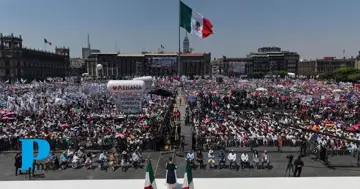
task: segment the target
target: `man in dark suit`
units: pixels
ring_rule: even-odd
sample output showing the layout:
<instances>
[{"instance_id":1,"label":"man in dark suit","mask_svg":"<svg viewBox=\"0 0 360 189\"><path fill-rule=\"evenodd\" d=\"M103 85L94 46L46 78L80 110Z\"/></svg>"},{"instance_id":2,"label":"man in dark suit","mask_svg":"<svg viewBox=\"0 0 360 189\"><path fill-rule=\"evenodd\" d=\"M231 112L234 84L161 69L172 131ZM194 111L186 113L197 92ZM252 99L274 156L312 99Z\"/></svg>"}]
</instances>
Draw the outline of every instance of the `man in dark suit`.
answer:
<instances>
[{"instance_id":1,"label":"man in dark suit","mask_svg":"<svg viewBox=\"0 0 360 189\"><path fill-rule=\"evenodd\" d=\"M20 153L17 153L15 157L15 164L14 162L15 170L15 174L17 177L18 173L21 174L22 174L20 170L19 172L19 168L21 168L22 162L22 157Z\"/></svg>"},{"instance_id":2,"label":"man in dark suit","mask_svg":"<svg viewBox=\"0 0 360 189\"><path fill-rule=\"evenodd\" d=\"M295 160L294 164L295 166L294 177L300 177L302 170L303 165L304 167L304 163L301 159L301 155L300 154L297 160Z\"/></svg>"}]
</instances>

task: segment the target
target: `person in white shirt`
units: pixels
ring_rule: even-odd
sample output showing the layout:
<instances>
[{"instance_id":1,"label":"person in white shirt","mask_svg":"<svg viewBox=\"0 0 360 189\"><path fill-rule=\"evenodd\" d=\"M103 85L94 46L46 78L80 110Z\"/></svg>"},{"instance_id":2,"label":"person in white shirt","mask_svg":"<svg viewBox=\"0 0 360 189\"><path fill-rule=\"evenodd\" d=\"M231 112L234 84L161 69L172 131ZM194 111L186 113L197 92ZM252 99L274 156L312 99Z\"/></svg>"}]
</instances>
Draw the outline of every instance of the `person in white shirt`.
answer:
<instances>
[{"instance_id":1,"label":"person in white shirt","mask_svg":"<svg viewBox=\"0 0 360 189\"><path fill-rule=\"evenodd\" d=\"M107 156L106 151L104 151L100 154L99 158L99 162L100 162L99 166L101 170L103 169L104 165L104 164L107 160Z\"/></svg>"},{"instance_id":2,"label":"person in white shirt","mask_svg":"<svg viewBox=\"0 0 360 189\"><path fill-rule=\"evenodd\" d=\"M194 164L194 160L195 156L194 157L194 152L191 150L187 155L187 161L188 161L192 164Z\"/></svg>"},{"instance_id":3,"label":"person in white shirt","mask_svg":"<svg viewBox=\"0 0 360 189\"><path fill-rule=\"evenodd\" d=\"M84 150L84 147L81 146L79 150L78 149L77 153L79 157L81 162L81 160L82 158L84 163L86 159L86 158Z\"/></svg>"},{"instance_id":4,"label":"person in white shirt","mask_svg":"<svg viewBox=\"0 0 360 189\"><path fill-rule=\"evenodd\" d=\"M241 158L241 168L244 169L244 167L249 165L249 158L247 153L242 153Z\"/></svg>"},{"instance_id":5,"label":"person in white shirt","mask_svg":"<svg viewBox=\"0 0 360 189\"><path fill-rule=\"evenodd\" d=\"M233 150L228 154L228 158L230 165L229 163L229 168L232 169L232 165L235 164L236 169L237 168L236 157L236 155Z\"/></svg>"},{"instance_id":6,"label":"person in white shirt","mask_svg":"<svg viewBox=\"0 0 360 189\"><path fill-rule=\"evenodd\" d=\"M75 153L72 158L72 166L73 168L77 168L78 167L80 162L80 158L77 153Z\"/></svg>"},{"instance_id":7,"label":"person in white shirt","mask_svg":"<svg viewBox=\"0 0 360 189\"><path fill-rule=\"evenodd\" d=\"M140 160L139 156L136 151L132 153L132 158L131 156L132 162L134 167L137 168L139 164L139 158Z\"/></svg>"},{"instance_id":8,"label":"person in white shirt","mask_svg":"<svg viewBox=\"0 0 360 189\"><path fill-rule=\"evenodd\" d=\"M67 152L67 157L71 158L74 154L74 152L70 146L66 152Z\"/></svg>"},{"instance_id":9,"label":"person in white shirt","mask_svg":"<svg viewBox=\"0 0 360 189\"><path fill-rule=\"evenodd\" d=\"M211 169L212 168L214 167L216 162L215 159L215 153L214 155L213 150L209 150L208 155L208 163Z\"/></svg>"}]
</instances>

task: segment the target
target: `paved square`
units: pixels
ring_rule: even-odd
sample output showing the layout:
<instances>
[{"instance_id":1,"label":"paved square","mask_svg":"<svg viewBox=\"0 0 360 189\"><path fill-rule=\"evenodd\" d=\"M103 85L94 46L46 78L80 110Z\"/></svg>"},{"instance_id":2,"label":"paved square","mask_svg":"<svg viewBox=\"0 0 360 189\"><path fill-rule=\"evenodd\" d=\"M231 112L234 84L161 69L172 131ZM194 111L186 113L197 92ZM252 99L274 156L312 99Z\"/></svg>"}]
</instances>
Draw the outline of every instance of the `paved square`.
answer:
<instances>
[{"instance_id":1,"label":"paved square","mask_svg":"<svg viewBox=\"0 0 360 189\"><path fill-rule=\"evenodd\" d=\"M224 178L247 177L284 177L287 163L286 156L290 153L269 153L269 158L273 167L271 170L263 170L245 169L237 171L226 169L221 170L217 169L210 170L208 167L204 170L197 169L192 171L195 178ZM145 169L136 169L130 168L127 172L123 172L119 169L114 172L110 172L102 171L97 168L93 170L86 170L85 168L77 169L69 168L65 170L43 171L46 177L42 178L37 178L37 180L64 180L87 179L143 179L145 176ZM336 156L330 158L331 163L334 167L334 169L329 169L319 162L314 160L310 157L303 158L305 165L303 169L302 176L308 177L319 176L360 176L360 167L356 167L356 158L348 156ZM185 164L185 158L183 157L177 156L170 152L169 153L151 152L143 152L143 158L151 157L153 168L157 178L165 178L165 165L169 158L169 157L173 157L178 167L177 174L179 178L182 178L184 174ZM28 180L24 175L15 176L14 158L15 154L11 153L7 154L0 154L0 165L1 169L0 176L0 180ZM205 162L207 162L207 154L204 152ZM296 152L291 154L297 156ZM240 153L238 153L238 158L240 157Z\"/></svg>"}]
</instances>

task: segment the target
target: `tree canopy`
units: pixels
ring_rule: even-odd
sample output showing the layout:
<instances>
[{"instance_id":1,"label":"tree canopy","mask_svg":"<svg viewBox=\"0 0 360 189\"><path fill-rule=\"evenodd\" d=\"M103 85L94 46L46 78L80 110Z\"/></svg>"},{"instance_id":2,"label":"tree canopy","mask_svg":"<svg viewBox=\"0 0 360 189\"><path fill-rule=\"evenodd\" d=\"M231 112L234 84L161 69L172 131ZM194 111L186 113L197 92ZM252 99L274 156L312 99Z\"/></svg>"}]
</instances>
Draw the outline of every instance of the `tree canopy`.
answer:
<instances>
[{"instance_id":1,"label":"tree canopy","mask_svg":"<svg viewBox=\"0 0 360 189\"><path fill-rule=\"evenodd\" d=\"M349 76L351 75L360 73L360 70L355 68L347 67L342 67L338 69L334 72L334 77L337 82L343 82L350 81L348 77ZM351 78L355 77L353 76L349 77Z\"/></svg>"}]
</instances>

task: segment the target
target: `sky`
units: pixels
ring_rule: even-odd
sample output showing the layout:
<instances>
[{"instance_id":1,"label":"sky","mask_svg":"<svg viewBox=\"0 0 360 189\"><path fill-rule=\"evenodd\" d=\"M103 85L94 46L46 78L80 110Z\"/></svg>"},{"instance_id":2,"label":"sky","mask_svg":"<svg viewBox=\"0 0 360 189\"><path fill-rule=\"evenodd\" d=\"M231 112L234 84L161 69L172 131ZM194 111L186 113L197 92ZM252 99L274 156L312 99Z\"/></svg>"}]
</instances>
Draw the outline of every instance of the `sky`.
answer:
<instances>
[{"instance_id":1,"label":"sky","mask_svg":"<svg viewBox=\"0 0 360 189\"><path fill-rule=\"evenodd\" d=\"M310 59L328 56L342 56L344 48L346 57L357 56L360 49L360 29L359 18L360 0L304 0L300 1L294 0L182 0L185 4L211 21L214 27L214 34L205 39L200 39L195 36L189 35L190 45L196 52L211 52L214 59L223 56L232 57L243 57L250 52L255 52L259 47L268 46L277 46L285 50L298 52L302 58ZM87 33L90 34L91 47L99 49L103 52L139 53L143 51L156 52L160 45L164 46L166 52L178 52L178 32L179 0L1 0L0 11L0 33L7 34L22 35L24 46L40 49L44 49L44 37L54 45L45 47L50 51L54 51L55 46L64 46L70 48L71 57L81 57L81 47L87 46ZM185 34L185 30L181 28L181 44Z\"/></svg>"}]
</instances>

